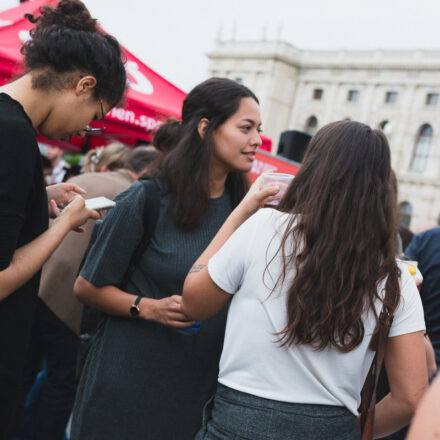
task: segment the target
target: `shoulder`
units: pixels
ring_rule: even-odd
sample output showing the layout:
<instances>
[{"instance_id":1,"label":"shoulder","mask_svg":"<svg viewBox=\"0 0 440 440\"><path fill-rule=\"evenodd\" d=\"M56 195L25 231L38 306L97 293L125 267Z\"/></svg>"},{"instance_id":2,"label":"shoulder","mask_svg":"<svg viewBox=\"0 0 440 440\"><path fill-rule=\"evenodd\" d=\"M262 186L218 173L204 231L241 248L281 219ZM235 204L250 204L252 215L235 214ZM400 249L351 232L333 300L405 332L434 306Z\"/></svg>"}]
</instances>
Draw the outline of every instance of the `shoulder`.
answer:
<instances>
[{"instance_id":1,"label":"shoulder","mask_svg":"<svg viewBox=\"0 0 440 440\"><path fill-rule=\"evenodd\" d=\"M135 182L116 197L115 201L134 203L139 202L144 203L145 199L145 192L142 181Z\"/></svg>"},{"instance_id":2,"label":"shoulder","mask_svg":"<svg viewBox=\"0 0 440 440\"><path fill-rule=\"evenodd\" d=\"M407 283L411 281L412 277L408 269L408 265L406 263L399 259L397 259L397 265L400 270L401 274L400 275L400 282L402 287Z\"/></svg>"},{"instance_id":3,"label":"shoulder","mask_svg":"<svg viewBox=\"0 0 440 440\"><path fill-rule=\"evenodd\" d=\"M397 260L397 264L400 270L400 280L401 302L400 307L403 309L407 308L409 305L414 304L414 301L420 300L420 295L415 282L414 276L410 274L408 265L404 262Z\"/></svg>"},{"instance_id":4,"label":"shoulder","mask_svg":"<svg viewBox=\"0 0 440 440\"><path fill-rule=\"evenodd\" d=\"M258 237L258 240L250 240L258 242L261 245L273 237L275 233L282 229L282 225L284 225L286 220L290 219L290 215L271 208L262 208L244 222L240 227L240 236L247 235L249 239L252 237Z\"/></svg>"},{"instance_id":5,"label":"shoulder","mask_svg":"<svg viewBox=\"0 0 440 440\"><path fill-rule=\"evenodd\" d=\"M422 241L435 240L440 240L440 226L438 226L431 229L426 230L419 234L417 234L415 238L419 238L421 242Z\"/></svg>"},{"instance_id":6,"label":"shoulder","mask_svg":"<svg viewBox=\"0 0 440 440\"><path fill-rule=\"evenodd\" d=\"M113 172L96 172L86 173L70 178L68 183L74 183L80 186L89 192L94 194L99 193L104 196L113 198L119 193L129 187L133 182L128 175L126 176L115 171Z\"/></svg>"},{"instance_id":7,"label":"shoulder","mask_svg":"<svg viewBox=\"0 0 440 440\"><path fill-rule=\"evenodd\" d=\"M12 100L0 99L0 122L2 134L2 137L7 136L28 136L36 139L36 133L30 121L18 103Z\"/></svg>"},{"instance_id":8,"label":"shoulder","mask_svg":"<svg viewBox=\"0 0 440 440\"><path fill-rule=\"evenodd\" d=\"M12 117L10 118L0 118L0 130L2 134L2 140L1 144L3 148L9 148L18 154L22 154L24 150L38 146L36 133L33 128L26 120Z\"/></svg>"},{"instance_id":9,"label":"shoulder","mask_svg":"<svg viewBox=\"0 0 440 440\"><path fill-rule=\"evenodd\" d=\"M416 253L424 250L425 248L433 246L440 246L440 226L424 231L414 236L406 251L410 256L415 256L417 257Z\"/></svg>"},{"instance_id":10,"label":"shoulder","mask_svg":"<svg viewBox=\"0 0 440 440\"><path fill-rule=\"evenodd\" d=\"M257 213L252 216L253 219L253 223L271 225L274 229L283 224L291 218L291 214L285 213L272 208L261 208Z\"/></svg>"}]
</instances>

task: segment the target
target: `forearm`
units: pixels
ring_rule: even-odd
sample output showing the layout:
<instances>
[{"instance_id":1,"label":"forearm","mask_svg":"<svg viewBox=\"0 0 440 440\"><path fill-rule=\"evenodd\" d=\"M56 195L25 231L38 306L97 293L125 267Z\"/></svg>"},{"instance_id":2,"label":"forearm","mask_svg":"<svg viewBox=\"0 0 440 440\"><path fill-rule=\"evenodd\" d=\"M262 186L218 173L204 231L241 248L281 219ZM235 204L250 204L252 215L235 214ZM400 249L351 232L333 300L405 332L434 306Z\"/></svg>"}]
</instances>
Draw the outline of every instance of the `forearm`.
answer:
<instances>
[{"instance_id":1,"label":"forearm","mask_svg":"<svg viewBox=\"0 0 440 440\"><path fill-rule=\"evenodd\" d=\"M21 247L15 251L10 265L4 270L0 272L0 300L4 299L31 279L41 268L69 231L70 229L66 221L55 222L48 230L26 245Z\"/></svg>"},{"instance_id":2,"label":"forearm","mask_svg":"<svg viewBox=\"0 0 440 440\"><path fill-rule=\"evenodd\" d=\"M130 312L130 308L135 301L136 295L130 294L114 286L110 285L99 287L94 285L80 275L74 285L74 292L79 301L111 315L123 317L131 317ZM143 297L139 305L140 313L140 318L149 319L149 313L152 307L152 299Z\"/></svg>"},{"instance_id":3,"label":"forearm","mask_svg":"<svg viewBox=\"0 0 440 440\"><path fill-rule=\"evenodd\" d=\"M373 438L381 438L391 434L408 425L409 424L415 408L411 405L405 405L405 402L395 397L390 393L382 399L376 406L374 424L374 433Z\"/></svg>"}]
</instances>

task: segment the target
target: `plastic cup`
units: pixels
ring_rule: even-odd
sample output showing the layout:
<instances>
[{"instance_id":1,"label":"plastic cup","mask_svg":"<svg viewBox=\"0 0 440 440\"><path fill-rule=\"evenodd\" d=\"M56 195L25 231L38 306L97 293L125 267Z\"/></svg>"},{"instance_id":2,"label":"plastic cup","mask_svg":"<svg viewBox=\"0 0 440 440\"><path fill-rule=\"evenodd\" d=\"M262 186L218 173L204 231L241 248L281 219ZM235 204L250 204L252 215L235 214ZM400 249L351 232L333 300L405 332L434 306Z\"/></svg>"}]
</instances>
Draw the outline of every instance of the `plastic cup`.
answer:
<instances>
[{"instance_id":1,"label":"plastic cup","mask_svg":"<svg viewBox=\"0 0 440 440\"><path fill-rule=\"evenodd\" d=\"M294 177L294 175L281 173L265 173L261 176L263 176L263 188L270 186L278 185L280 189L278 193L274 196L268 198L265 202L265 206L277 206L285 193L287 189Z\"/></svg>"}]
</instances>

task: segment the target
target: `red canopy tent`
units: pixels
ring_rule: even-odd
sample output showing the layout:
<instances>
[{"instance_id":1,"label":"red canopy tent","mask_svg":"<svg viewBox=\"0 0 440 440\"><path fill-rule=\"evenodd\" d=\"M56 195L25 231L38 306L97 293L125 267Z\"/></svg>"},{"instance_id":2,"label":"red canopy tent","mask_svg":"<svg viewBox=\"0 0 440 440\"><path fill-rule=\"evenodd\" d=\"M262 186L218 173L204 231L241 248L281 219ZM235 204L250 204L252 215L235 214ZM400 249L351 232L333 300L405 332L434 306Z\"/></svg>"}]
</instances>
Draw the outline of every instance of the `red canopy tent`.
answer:
<instances>
[{"instance_id":1,"label":"red canopy tent","mask_svg":"<svg viewBox=\"0 0 440 440\"><path fill-rule=\"evenodd\" d=\"M105 144L105 139L117 139L129 145L133 145L138 139L149 141L153 132L170 116L180 118L182 104L185 97L185 93L152 70L124 48L127 59L126 67L129 84L128 92L124 104L111 110L106 116L106 132L98 136L90 136L86 141L89 147ZM46 4L55 6L59 0L35 0L22 3L18 6L0 13L0 86L23 73L24 68L20 49L23 42L29 38L29 32L33 25L23 15L27 13L37 14L40 7ZM55 142L66 150L79 151L85 140L77 138L70 142ZM263 137L262 150L270 151L272 142L269 138ZM266 156L262 156L262 160L266 160ZM54 143L43 139L42 141Z\"/></svg>"},{"instance_id":2,"label":"red canopy tent","mask_svg":"<svg viewBox=\"0 0 440 440\"><path fill-rule=\"evenodd\" d=\"M123 107L115 108L105 116L107 129L105 136L119 139L128 144L134 144L137 139L150 140L152 132L168 117L173 116L179 118L185 93L166 80L144 64L124 48L127 59L126 67L129 84L128 92ZM25 2L14 8L0 12L0 84L4 84L22 73L23 69L22 57L20 53L20 49L22 42L29 38L29 31L33 25L23 15L27 13L37 14L40 7L45 4L55 6L59 0L35 0ZM71 143L63 143L63 147L69 149L76 149L83 141L78 139Z\"/></svg>"}]
</instances>

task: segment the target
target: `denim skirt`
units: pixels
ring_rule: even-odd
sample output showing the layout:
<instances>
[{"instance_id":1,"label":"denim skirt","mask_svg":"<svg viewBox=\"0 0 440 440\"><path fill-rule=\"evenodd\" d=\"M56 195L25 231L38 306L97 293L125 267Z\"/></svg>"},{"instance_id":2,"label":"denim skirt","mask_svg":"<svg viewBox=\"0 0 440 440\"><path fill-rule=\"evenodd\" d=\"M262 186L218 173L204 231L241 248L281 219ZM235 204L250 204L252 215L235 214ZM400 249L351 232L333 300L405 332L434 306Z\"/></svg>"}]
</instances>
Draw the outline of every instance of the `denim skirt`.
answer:
<instances>
[{"instance_id":1,"label":"denim skirt","mask_svg":"<svg viewBox=\"0 0 440 440\"><path fill-rule=\"evenodd\" d=\"M218 383L217 392L213 398L205 404L202 427L194 440L321 440L325 439L334 440L351 440L360 439L360 428L356 417L344 407L338 406L316 405L289 403L266 399L232 389Z\"/></svg>"}]
</instances>

